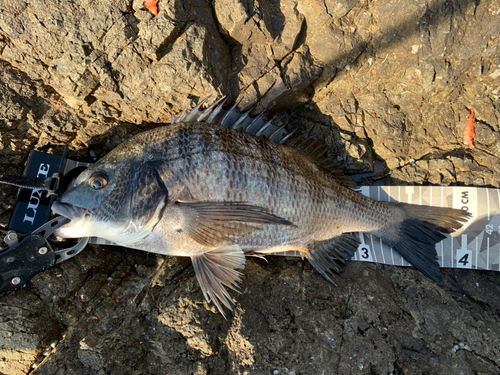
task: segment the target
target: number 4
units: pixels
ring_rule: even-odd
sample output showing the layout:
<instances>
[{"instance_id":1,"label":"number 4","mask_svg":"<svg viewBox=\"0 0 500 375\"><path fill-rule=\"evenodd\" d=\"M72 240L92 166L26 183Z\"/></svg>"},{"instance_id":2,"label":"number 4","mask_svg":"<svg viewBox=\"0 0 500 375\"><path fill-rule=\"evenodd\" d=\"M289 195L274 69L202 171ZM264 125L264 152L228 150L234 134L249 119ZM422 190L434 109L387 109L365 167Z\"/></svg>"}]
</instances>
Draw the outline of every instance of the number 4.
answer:
<instances>
[{"instance_id":1,"label":"number 4","mask_svg":"<svg viewBox=\"0 0 500 375\"><path fill-rule=\"evenodd\" d=\"M461 263L465 268L469 262L468 257L469 259L469 254L465 254L465 255L461 257L458 261L458 263Z\"/></svg>"},{"instance_id":2,"label":"number 4","mask_svg":"<svg viewBox=\"0 0 500 375\"><path fill-rule=\"evenodd\" d=\"M469 269L473 267L472 262L472 251L470 250L457 249L456 256L456 268L467 268Z\"/></svg>"}]
</instances>

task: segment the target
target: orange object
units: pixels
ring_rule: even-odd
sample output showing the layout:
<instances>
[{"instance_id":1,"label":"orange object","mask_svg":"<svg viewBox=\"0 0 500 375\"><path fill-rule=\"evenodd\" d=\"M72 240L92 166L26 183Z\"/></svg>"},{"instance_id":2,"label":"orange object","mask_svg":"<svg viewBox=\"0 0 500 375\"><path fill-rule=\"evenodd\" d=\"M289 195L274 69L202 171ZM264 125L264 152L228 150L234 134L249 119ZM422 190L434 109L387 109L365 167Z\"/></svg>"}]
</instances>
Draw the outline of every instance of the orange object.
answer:
<instances>
[{"instance_id":1,"label":"orange object","mask_svg":"<svg viewBox=\"0 0 500 375\"><path fill-rule=\"evenodd\" d=\"M464 130L464 138L469 147L473 149L475 149L474 143L475 131L475 126L474 128L475 120L475 114L474 109L475 108L471 107L470 112L471 112L469 118L467 122L467 125Z\"/></svg>"},{"instance_id":2,"label":"orange object","mask_svg":"<svg viewBox=\"0 0 500 375\"><path fill-rule=\"evenodd\" d=\"M144 2L144 6L155 16L158 16L158 8L157 6L158 0L147 0Z\"/></svg>"}]
</instances>

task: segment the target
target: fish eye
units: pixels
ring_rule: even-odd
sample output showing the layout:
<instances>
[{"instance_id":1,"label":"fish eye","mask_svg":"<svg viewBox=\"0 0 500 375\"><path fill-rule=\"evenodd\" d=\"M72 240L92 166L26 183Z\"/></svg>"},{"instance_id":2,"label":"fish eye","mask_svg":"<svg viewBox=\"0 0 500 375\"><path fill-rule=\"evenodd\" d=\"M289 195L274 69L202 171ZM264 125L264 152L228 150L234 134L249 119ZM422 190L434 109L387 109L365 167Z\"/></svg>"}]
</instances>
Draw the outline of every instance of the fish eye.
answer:
<instances>
[{"instance_id":1,"label":"fish eye","mask_svg":"<svg viewBox=\"0 0 500 375\"><path fill-rule=\"evenodd\" d=\"M95 171L90 177L88 181L89 186L96 190L104 188L107 184L108 180L108 178L107 174L101 171Z\"/></svg>"}]
</instances>

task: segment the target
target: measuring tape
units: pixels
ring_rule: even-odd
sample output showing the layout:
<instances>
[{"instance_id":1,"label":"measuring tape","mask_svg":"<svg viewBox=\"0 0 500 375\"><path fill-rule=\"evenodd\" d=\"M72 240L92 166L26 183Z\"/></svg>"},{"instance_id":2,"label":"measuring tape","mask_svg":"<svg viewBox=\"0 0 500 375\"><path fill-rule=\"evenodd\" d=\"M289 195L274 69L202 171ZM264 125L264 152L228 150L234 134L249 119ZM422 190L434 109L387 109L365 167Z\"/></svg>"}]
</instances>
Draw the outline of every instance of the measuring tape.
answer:
<instances>
[{"instance_id":1,"label":"measuring tape","mask_svg":"<svg viewBox=\"0 0 500 375\"><path fill-rule=\"evenodd\" d=\"M405 186L371 186L359 188L359 193L376 200L390 202L400 202L431 206L455 208L470 212L473 216L460 230L448 235L446 239L436 244L440 267L491 270L499 271L500 245L500 190L496 189L467 187ZM411 266L401 256L375 236L368 233L359 233L360 245L352 260L373 262L392 265L405 266Z\"/></svg>"}]
</instances>

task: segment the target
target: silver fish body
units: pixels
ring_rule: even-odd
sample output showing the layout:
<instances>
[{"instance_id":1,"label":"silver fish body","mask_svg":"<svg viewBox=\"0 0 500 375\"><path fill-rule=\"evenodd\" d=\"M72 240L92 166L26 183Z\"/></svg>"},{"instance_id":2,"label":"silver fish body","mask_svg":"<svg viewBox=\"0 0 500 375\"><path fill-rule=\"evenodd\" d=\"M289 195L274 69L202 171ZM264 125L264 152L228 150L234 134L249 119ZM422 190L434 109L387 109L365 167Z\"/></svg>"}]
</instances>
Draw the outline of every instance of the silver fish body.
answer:
<instances>
[{"instance_id":1,"label":"silver fish body","mask_svg":"<svg viewBox=\"0 0 500 375\"><path fill-rule=\"evenodd\" d=\"M221 303L231 309L230 297L225 287L235 288L240 278L238 270L244 267L245 255L267 254L271 252L300 251L320 273L332 282L333 275L357 248L358 241L347 233L361 231L374 233L391 245L420 270L433 279L439 279L439 268L436 261L435 243L445 237L441 234L458 229L468 216L457 210L378 202L365 197L342 185L338 176L321 166L316 150L299 151L286 145L273 142L273 135L258 137L246 131L232 129L243 117L233 109L227 112L222 111L222 102L206 110L195 109L191 114L184 114L174 124L144 132L123 143L79 176L53 207L53 212L72 219L56 233L63 237L99 236L124 246L162 254L191 257L200 284L207 300L213 301L223 314ZM264 132L265 122L260 122L252 133Z\"/></svg>"},{"instance_id":2,"label":"silver fish body","mask_svg":"<svg viewBox=\"0 0 500 375\"><path fill-rule=\"evenodd\" d=\"M129 162L137 165L153 163L162 181L168 190L168 203L163 210L163 219L156 224L155 246L151 247L151 234L142 240L142 249L168 255L188 255L211 251L214 247L201 244L189 236L188 232L179 230L183 224L183 212L175 202L242 202L266 209L294 225L287 225L270 223L266 225L255 224L255 229L246 234L229 231L225 234L245 251L273 252L305 247L313 241L327 240L345 232L374 230L383 226L384 217L389 217L390 212L382 213L375 210L387 210L383 204L367 199L338 183L336 179L312 162L308 156L294 149L257 138L242 132L236 132L218 125L194 123L181 123L146 132L130 141L139 143L145 147L144 154L140 161ZM157 190L156 181L150 181L153 190ZM97 163L93 169L101 168Z\"/></svg>"}]
</instances>

